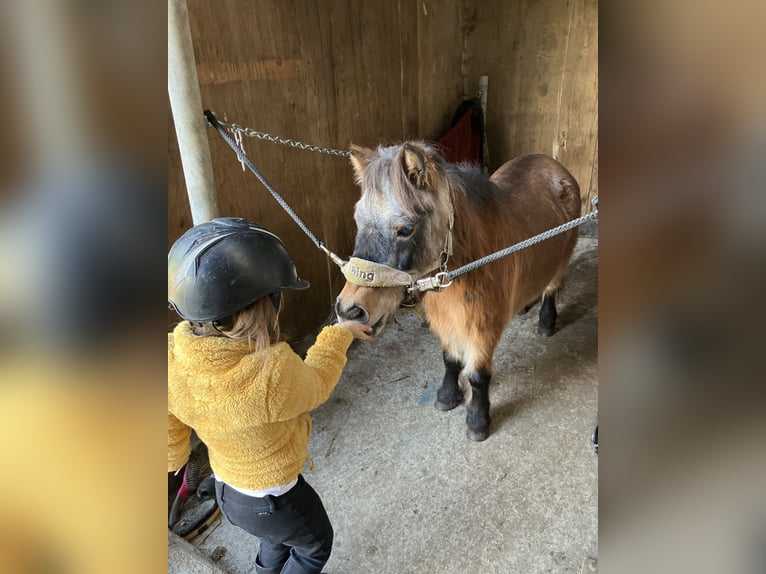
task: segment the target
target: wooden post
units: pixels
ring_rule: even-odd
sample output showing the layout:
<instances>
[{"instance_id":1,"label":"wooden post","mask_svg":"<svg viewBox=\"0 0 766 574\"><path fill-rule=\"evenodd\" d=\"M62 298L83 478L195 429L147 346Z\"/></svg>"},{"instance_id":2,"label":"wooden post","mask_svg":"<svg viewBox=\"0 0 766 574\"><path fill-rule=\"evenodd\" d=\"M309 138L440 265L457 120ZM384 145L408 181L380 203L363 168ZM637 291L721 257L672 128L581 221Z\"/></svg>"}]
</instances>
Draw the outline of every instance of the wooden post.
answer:
<instances>
[{"instance_id":1,"label":"wooden post","mask_svg":"<svg viewBox=\"0 0 766 574\"><path fill-rule=\"evenodd\" d=\"M488 80L488 76L484 75L479 77L479 84L478 95L480 99L484 122L484 134L483 151L484 165L488 167L489 165L489 155L488 140L486 131L487 117L487 102Z\"/></svg>"},{"instance_id":2,"label":"wooden post","mask_svg":"<svg viewBox=\"0 0 766 574\"><path fill-rule=\"evenodd\" d=\"M186 0L168 0L168 91L193 220L194 225L213 219L219 215L211 158L207 136L207 125L203 113L190 30Z\"/></svg>"}]
</instances>

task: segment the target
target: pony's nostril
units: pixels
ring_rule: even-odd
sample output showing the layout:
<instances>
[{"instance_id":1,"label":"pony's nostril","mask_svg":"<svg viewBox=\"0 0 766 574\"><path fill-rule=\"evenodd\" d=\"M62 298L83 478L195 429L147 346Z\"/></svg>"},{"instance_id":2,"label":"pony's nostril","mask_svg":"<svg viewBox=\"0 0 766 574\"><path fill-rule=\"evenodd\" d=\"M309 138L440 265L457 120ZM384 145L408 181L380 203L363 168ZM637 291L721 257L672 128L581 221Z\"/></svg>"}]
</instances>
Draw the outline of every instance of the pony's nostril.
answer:
<instances>
[{"instance_id":1,"label":"pony's nostril","mask_svg":"<svg viewBox=\"0 0 766 574\"><path fill-rule=\"evenodd\" d=\"M354 321L362 323L367 323L369 316L366 310L356 305L354 305L342 313L343 318L347 320Z\"/></svg>"}]
</instances>

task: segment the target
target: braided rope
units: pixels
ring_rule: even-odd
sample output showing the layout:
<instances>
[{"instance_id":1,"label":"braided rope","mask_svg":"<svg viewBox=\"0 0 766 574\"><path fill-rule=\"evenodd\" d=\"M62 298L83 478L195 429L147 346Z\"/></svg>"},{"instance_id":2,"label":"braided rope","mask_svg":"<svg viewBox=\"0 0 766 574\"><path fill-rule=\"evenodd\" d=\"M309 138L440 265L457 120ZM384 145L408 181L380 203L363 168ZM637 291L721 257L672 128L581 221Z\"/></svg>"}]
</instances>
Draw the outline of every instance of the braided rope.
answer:
<instances>
[{"instance_id":1,"label":"braided rope","mask_svg":"<svg viewBox=\"0 0 766 574\"><path fill-rule=\"evenodd\" d=\"M446 274L447 280L452 281L456 278L477 268L490 263L507 256L513 253L541 242L554 236L565 232L590 220L598 217L598 209L585 215L575 219L527 239L507 248L501 250L465 265Z\"/></svg>"},{"instance_id":2,"label":"braided rope","mask_svg":"<svg viewBox=\"0 0 766 574\"><path fill-rule=\"evenodd\" d=\"M329 250L320 239L316 236L293 210L281 196L265 179L255 167L249 159L242 148L236 144L234 140L230 137L223 126L210 110L205 110L204 114L209 123L215 128L224 140L235 152L240 162L247 167L258 179L285 211L303 231L316 246L327 254L336 264L340 266L344 263L342 259L334 253Z\"/></svg>"}]
</instances>

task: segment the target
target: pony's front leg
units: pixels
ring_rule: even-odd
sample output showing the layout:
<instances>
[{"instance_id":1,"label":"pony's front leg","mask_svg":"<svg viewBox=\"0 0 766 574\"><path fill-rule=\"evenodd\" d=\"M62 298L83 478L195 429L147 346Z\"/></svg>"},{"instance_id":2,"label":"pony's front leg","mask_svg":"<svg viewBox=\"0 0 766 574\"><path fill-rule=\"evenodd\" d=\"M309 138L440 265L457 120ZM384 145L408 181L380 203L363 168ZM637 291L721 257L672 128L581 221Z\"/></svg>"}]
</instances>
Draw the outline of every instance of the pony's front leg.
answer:
<instances>
[{"instance_id":1,"label":"pony's front leg","mask_svg":"<svg viewBox=\"0 0 766 574\"><path fill-rule=\"evenodd\" d=\"M453 409L461 403L463 399L463 394L458 385L459 376L463 368L463 364L458 360L452 357L445 351L443 351L443 359L445 367L445 373L442 385L437 393L437 399L434 406L439 410L446 411Z\"/></svg>"},{"instance_id":2,"label":"pony's front leg","mask_svg":"<svg viewBox=\"0 0 766 574\"><path fill-rule=\"evenodd\" d=\"M467 435L469 439L478 442L486 440L489 434L490 417L489 412L490 403L489 398L489 385L491 378L491 371L487 368L479 368L475 370L469 371L467 377L470 384L472 393L470 401L467 406L467 414L466 419L467 427Z\"/></svg>"}]
</instances>

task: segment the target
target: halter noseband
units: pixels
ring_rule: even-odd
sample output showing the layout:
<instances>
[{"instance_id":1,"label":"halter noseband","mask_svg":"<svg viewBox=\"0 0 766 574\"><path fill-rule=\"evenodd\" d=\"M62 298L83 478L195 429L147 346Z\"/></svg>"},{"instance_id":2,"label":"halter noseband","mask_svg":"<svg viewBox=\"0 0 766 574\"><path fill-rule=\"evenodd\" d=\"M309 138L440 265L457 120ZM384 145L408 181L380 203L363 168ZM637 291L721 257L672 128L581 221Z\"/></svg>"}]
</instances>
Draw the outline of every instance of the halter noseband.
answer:
<instances>
[{"instance_id":1,"label":"halter noseband","mask_svg":"<svg viewBox=\"0 0 766 574\"><path fill-rule=\"evenodd\" d=\"M444 246L438 258L428 269L437 269L441 271L432 277L421 279L415 279L410 273L393 268L386 265L354 257L340 264L341 271L348 282L365 287L408 287L409 292L415 291L436 290L449 286L451 282L446 277L447 264L452 254L452 232L454 224L454 215L451 201L450 200L448 228Z\"/></svg>"}]
</instances>

